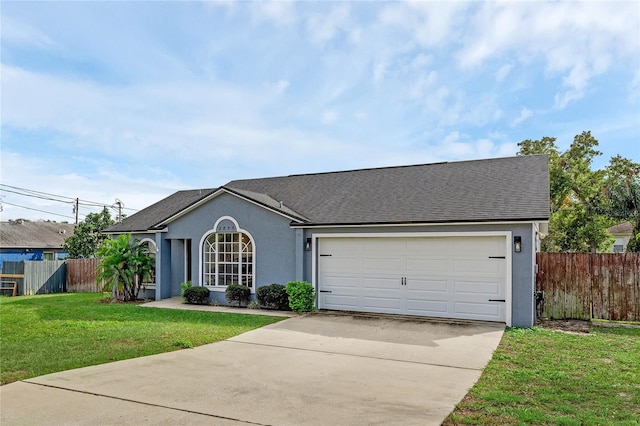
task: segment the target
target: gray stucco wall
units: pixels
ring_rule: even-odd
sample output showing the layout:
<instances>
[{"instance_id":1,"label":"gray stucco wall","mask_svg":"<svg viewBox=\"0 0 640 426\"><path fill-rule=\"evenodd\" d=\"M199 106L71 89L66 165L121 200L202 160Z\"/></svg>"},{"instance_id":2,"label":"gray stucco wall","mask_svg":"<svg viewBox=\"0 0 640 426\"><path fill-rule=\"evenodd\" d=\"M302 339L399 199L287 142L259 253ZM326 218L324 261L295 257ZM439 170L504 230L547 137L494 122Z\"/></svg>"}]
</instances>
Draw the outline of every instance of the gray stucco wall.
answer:
<instances>
[{"instance_id":1,"label":"gray stucco wall","mask_svg":"<svg viewBox=\"0 0 640 426\"><path fill-rule=\"evenodd\" d=\"M518 253L513 252L513 241L511 241L512 269L512 325L519 327L531 327L535 320L535 304L534 299L535 277L534 272L535 256L534 249L535 245L533 224L529 223L520 224L490 224L468 225L452 225L381 227L362 227L320 228L306 229L304 233L304 239L311 237L315 234L354 233L378 233L382 234L414 232L429 233L454 232L477 232L500 231L511 231L513 236L522 236L522 251ZM312 251L307 251L304 256L304 279L313 283L312 268Z\"/></svg>"},{"instance_id":2,"label":"gray stucco wall","mask_svg":"<svg viewBox=\"0 0 640 426\"><path fill-rule=\"evenodd\" d=\"M251 298L255 298L255 288L274 283L284 284L295 279L296 267L296 231L289 226L291 220L282 216L229 194L223 194L170 223L164 238L171 241L191 239L192 262L191 266L192 282L194 286L201 285L200 266L201 259L200 243L204 235L212 230L217 220L224 216L234 217L240 228L251 235L255 243L256 281ZM171 244L171 270L169 283L163 282L162 287L169 286L177 290L184 277L184 244ZM223 292L211 291L211 299L223 304L227 303Z\"/></svg>"}]
</instances>

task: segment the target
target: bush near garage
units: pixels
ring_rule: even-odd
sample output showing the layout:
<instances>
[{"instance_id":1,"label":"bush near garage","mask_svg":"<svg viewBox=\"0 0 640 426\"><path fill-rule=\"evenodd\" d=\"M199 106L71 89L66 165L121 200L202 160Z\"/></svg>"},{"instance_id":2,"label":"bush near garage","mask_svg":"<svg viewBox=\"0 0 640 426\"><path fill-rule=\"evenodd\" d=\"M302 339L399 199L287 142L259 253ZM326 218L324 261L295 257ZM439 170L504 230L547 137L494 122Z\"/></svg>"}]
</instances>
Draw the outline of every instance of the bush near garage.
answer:
<instances>
[{"instance_id":1,"label":"bush near garage","mask_svg":"<svg viewBox=\"0 0 640 426\"><path fill-rule=\"evenodd\" d=\"M204 305L209 303L209 289L205 287L197 286L191 286L183 289L183 296L187 304L197 304Z\"/></svg>"},{"instance_id":2,"label":"bush near garage","mask_svg":"<svg viewBox=\"0 0 640 426\"><path fill-rule=\"evenodd\" d=\"M238 307L245 303L249 301L250 296L251 292L249 287L243 285L235 284L231 284L227 286L225 293L226 300L231 303L236 302L238 303Z\"/></svg>"},{"instance_id":3,"label":"bush near garage","mask_svg":"<svg viewBox=\"0 0 640 426\"><path fill-rule=\"evenodd\" d=\"M258 288L256 295L258 302L262 308L280 310L289 310L289 298L285 286L280 284L276 283Z\"/></svg>"},{"instance_id":4,"label":"bush near garage","mask_svg":"<svg viewBox=\"0 0 640 426\"><path fill-rule=\"evenodd\" d=\"M292 281L287 283L286 290L288 295L290 308L294 311L299 313L304 312L309 312L315 310L315 293L313 287L309 282L303 281Z\"/></svg>"}]
</instances>

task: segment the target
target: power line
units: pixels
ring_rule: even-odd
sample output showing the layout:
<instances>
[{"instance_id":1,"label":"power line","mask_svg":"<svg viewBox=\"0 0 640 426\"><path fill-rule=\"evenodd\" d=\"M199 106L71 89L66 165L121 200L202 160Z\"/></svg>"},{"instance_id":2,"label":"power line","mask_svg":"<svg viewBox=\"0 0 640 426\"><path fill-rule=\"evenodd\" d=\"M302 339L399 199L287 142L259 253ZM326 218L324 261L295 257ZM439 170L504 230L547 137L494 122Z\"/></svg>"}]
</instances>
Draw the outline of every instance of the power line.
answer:
<instances>
[{"instance_id":1,"label":"power line","mask_svg":"<svg viewBox=\"0 0 640 426\"><path fill-rule=\"evenodd\" d=\"M24 194L24 193L7 189L0 188L0 191L2 191L19 195L42 199L45 200L60 202L71 204L74 202L72 201L64 201L45 196L37 195Z\"/></svg>"},{"instance_id":2,"label":"power line","mask_svg":"<svg viewBox=\"0 0 640 426\"><path fill-rule=\"evenodd\" d=\"M14 191L8 189L0 188L0 191L10 192L18 195L37 198L69 204L76 204L85 206L106 207L114 208L113 204L109 203L102 203L93 201L78 199L71 197L60 195L13 186L12 185L0 184L0 186L13 189ZM138 210L130 208L122 207L120 209L137 212ZM55 197L60 199L51 198L49 197ZM67 202L63 199L69 200ZM15 192L20 191L22 192Z\"/></svg>"},{"instance_id":3,"label":"power line","mask_svg":"<svg viewBox=\"0 0 640 426\"><path fill-rule=\"evenodd\" d=\"M25 206L20 205L7 202L3 200L1 203L4 204L13 206L26 209L40 212L45 213L52 215L59 216L71 219L74 219L74 217L57 213L55 213L43 210Z\"/></svg>"}]
</instances>

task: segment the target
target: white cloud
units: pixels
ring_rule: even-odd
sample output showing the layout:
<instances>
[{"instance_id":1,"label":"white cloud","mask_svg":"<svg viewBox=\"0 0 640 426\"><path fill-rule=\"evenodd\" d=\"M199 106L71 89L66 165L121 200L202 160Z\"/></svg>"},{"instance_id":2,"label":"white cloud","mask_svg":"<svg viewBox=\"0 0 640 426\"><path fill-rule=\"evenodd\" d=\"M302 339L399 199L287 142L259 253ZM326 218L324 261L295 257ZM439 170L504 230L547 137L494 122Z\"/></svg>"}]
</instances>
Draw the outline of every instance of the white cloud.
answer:
<instances>
[{"instance_id":1,"label":"white cloud","mask_svg":"<svg viewBox=\"0 0 640 426\"><path fill-rule=\"evenodd\" d=\"M60 47L51 37L44 32L34 27L23 22L16 21L9 16L3 15L2 18L1 34L3 44L10 43L14 43L42 48L52 48L59 49Z\"/></svg>"},{"instance_id":2,"label":"white cloud","mask_svg":"<svg viewBox=\"0 0 640 426\"><path fill-rule=\"evenodd\" d=\"M567 103L581 98L593 78L607 71L612 65L614 56L628 58L638 54L640 35L640 5L634 2L584 2L578 3L556 2L512 2L506 3L486 2L480 4L479 10L472 18L472 23L465 33L463 46L457 53L459 64L464 68L478 67L489 59L509 55L524 63L540 58L544 61L547 70L552 74L562 74L566 92L558 94L557 106L565 107ZM495 78L500 81L510 69L502 67Z\"/></svg>"},{"instance_id":3,"label":"white cloud","mask_svg":"<svg viewBox=\"0 0 640 426\"><path fill-rule=\"evenodd\" d=\"M461 2L409 2L405 3L393 3L383 8L380 12L378 18L383 25L399 26L411 32L415 40L423 47L437 47L448 40L456 40L460 30L458 23L463 15L463 10L467 8L468 4Z\"/></svg>"},{"instance_id":4,"label":"white cloud","mask_svg":"<svg viewBox=\"0 0 640 426\"><path fill-rule=\"evenodd\" d=\"M520 115L512 122L512 126L514 126L526 120L534 115L532 111L529 109L525 107L524 106L521 110Z\"/></svg>"},{"instance_id":5,"label":"white cloud","mask_svg":"<svg viewBox=\"0 0 640 426\"><path fill-rule=\"evenodd\" d=\"M328 14L317 14L310 17L307 22L307 28L312 41L319 44L324 44L330 41L341 31L348 31L352 26L350 23L350 7L348 3L335 3Z\"/></svg>"},{"instance_id":6,"label":"white cloud","mask_svg":"<svg viewBox=\"0 0 640 426\"><path fill-rule=\"evenodd\" d=\"M495 78L497 82L502 82L510 72L513 68L513 64L506 64L501 67L498 70L495 75Z\"/></svg>"},{"instance_id":7,"label":"white cloud","mask_svg":"<svg viewBox=\"0 0 640 426\"><path fill-rule=\"evenodd\" d=\"M259 22L268 21L276 25L288 26L289 25L294 24L297 18L295 8L295 2L291 1L255 1L250 4L250 9L255 20Z\"/></svg>"},{"instance_id":8,"label":"white cloud","mask_svg":"<svg viewBox=\"0 0 640 426\"><path fill-rule=\"evenodd\" d=\"M52 168L50 162L37 157L6 151L2 152L2 182L7 185L36 190L63 196L102 203L109 206L118 198L122 200L128 208L139 210L153 203L179 189L183 189L184 184L180 179L164 170L140 166L131 173L113 172L119 168L87 158L81 160L97 164L90 176L70 171L61 171L64 167ZM34 208L65 216L51 216L58 221L73 221L72 203L63 203L27 197L0 191L5 202ZM32 220L43 218L43 213L8 205L3 205L2 220L19 217ZM99 206L89 207L81 206L79 220L83 219L85 214L102 210ZM125 210L126 213L131 214L131 210Z\"/></svg>"}]
</instances>

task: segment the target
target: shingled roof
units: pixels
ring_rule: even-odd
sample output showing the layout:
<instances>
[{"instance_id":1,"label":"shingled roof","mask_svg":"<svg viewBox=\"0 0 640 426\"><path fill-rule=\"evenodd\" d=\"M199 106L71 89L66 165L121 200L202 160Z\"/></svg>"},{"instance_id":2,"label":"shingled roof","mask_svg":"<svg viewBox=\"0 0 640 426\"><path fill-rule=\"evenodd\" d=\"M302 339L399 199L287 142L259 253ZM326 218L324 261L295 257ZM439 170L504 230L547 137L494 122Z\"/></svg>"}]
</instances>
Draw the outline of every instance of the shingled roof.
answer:
<instances>
[{"instance_id":1,"label":"shingled roof","mask_svg":"<svg viewBox=\"0 0 640 426\"><path fill-rule=\"evenodd\" d=\"M153 229L160 223L173 216L215 192L217 188L189 190L179 191L160 201L126 218L121 222L107 229L106 232L112 233L129 232L141 232Z\"/></svg>"},{"instance_id":2,"label":"shingled roof","mask_svg":"<svg viewBox=\"0 0 640 426\"><path fill-rule=\"evenodd\" d=\"M230 181L225 187L267 194L307 218L311 224L364 224L459 222L546 220L549 216L549 191L548 160L546 156L522 156L505 158L370 169L258 179Z\"/></svg>"},{"instance_id":3,"label":"shingled roof","mask_svg":"<svg viewBox=\"0 0 640 426\"><path fill-rule=\"evenodd\" d=\"M305 226L332 225L520 221L547 221L550 215L548 158L545 154L492 159L356 170L231 181L219 189L230 192L287 215ZM120 224L123 230L138 230L169 222L171 217L197 203L194 191L181 191L130 217ZM213 194L217 190L201 190L200 200Z\"/></svg>"},{"instance_id":4,"label":"shingled roof","mask_svg":"<svg viewBox=\"0 0 640 426\"><path fill-rule=\"evenodd\" d=\"M59 249L63 246L65 239L71 236L74 231L75 225L66 223L31 221L20 219L7 222L0 222L0 248Z\"/></svg>"}]
</instances>

